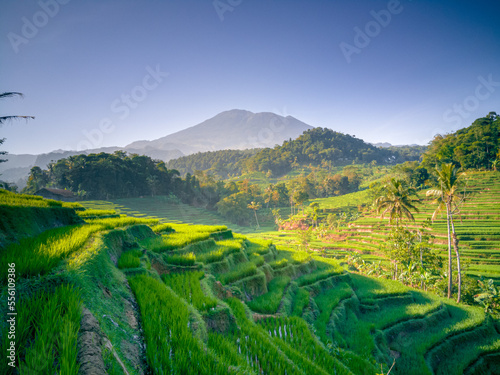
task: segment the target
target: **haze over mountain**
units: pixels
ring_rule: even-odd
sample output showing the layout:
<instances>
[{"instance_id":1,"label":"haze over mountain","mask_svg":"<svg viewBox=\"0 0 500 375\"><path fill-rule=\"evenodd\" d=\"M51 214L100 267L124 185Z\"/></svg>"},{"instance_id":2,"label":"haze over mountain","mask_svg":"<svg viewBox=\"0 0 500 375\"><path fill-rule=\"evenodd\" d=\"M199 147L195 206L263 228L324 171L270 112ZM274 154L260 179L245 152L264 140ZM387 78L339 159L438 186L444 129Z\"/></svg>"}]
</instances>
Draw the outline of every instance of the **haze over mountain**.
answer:
<instances>
[{"instance_id":1,"label":"haze over mountain","mask_svg":"<svg viewBox=\"0 0 500 375\"><path fill-rule=\"evenodd\" d=\"M45 169L48 163L74 155L104 152L111 153L117 150L121 150L131 153L135 153L166 161L198 152L222 150L227 149L241 149L273 147L277 144L281 144L284 140L295 139L305 131L314 128L290 116L284 117L270 112L254 113L249 111L233 109L219 114L201 123L183 130L158 139L149 141L145 140L134 142L124 147L106 147L81 151L57 150L46 154L34 155L25 154L21 155L9 154L7 163L0 163L0 180L17 183L23 185L22 180L28 176L30 168L35 165Z\"/></svg>"},{"instance_id":2,"label":"haze over mountain","mask_svg":"<svg viewBox=\"0 0 500 375\"><path fill-rule=\"evenodd\" d=\"M273 147L277 144L281 144L284 140L296 138L306 130L313 127L298 120L291 116L284 117L270 112L253 113L249 111L236 109L223 112L199 124L161 138L151 141L139 141L126 145L125 150L129 148L147 150L151 149L162 150L179 150L186 155L198 152L223 150L228 149L241 149Z\"/></svg>"}]
</instances>

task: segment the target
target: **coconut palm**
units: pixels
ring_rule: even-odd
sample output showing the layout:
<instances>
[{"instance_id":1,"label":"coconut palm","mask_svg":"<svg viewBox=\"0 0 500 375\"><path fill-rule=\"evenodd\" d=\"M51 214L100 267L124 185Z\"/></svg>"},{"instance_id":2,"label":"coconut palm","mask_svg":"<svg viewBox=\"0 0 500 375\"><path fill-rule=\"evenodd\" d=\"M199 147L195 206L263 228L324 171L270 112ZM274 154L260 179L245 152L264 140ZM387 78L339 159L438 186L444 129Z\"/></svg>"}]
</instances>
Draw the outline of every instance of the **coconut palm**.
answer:
<instances>
[{"instance_id":1,"label":"coconut palm","mask_svg":"<svg viewBox=\"0 0 500 375\"><path fill-rule=\"evenodd\" d=\"M382 196L379 197L374 201L377 208L377 213L381 213L381 218L384 218L386 214L389 214L391 224L396 220L396 226L399 226L399 223L404 217L411 221L416 221L411 211L419 212L418 208L414 205L421 201L417 198L413 198L412 196L416 196L416 192L414 188L406 185L404 181L394 178L392 178L390 182L384 186L385 190Z\"/></svg>"},{"instance_id":2,"label":"coconut palm","mask_svg":"<svg viewBox=\"0 0 500 375\"><path fill-rule=\"evenodd\" d=\"M32 116L20 116L16 115L18 116L0 116L0 126L4 123L11 120L20 119L34 119L34 117ZM11 97L18 96L22 97L24 95L22 93L14 92L3 92L5 93L0 93L0 99L2 99ZM8 153L5 151L0 151L0 155L4 155ZM5 138L1 138L0 141L0 146L5 140ZM5 162L8 160L4 159L0 159L0 164L1 162Z\"/></svg>"},{"instance_id":3,"label":"coconut palm","mask_svg":"<svg viewBox=\"0 0 500 375\"><path fill-rule=\"evenodd\" d=\"M497 171L498 167L500 164L500 159L496 158L498 159L495 159L491 161L493 170L496 171Z\"/></svg>"},{"instance_id":4,"label":"coconut palm","mask_svg":"<svg viewBox=\"0 0 500 375\"><path fill-rule=\"evenodd\" d=\"M427 191L426 195L435 198L433 203L438 205L432 217L433 222L441 211L446 210L448 243L448 298L452 298L452 251L451 249L453 245L457 259L458 285L458 293L457 302L461 301L461 271L460 258L458 244L458 239L455 231L453 215L458 212L461 204L465 198L465 191L463 196L459 196L459 190L463 184L462 179L463 174L459 174L457 170L452 163L442 165L440 169L436 166L436 171L438 178L438 186Z\"/></svg>"},{"instance_id":5,"label":"coconut palm","mask_svg":"<svg viewBox=\"0 0 500 375\"><path fill-rule=\"evenodd\" d=\"M260 228L256 212L257 212L258 209L260 209L260 204L252 201L248 206L248 208L253 210L254 212L257 225L257 229L259 229Z\"/></svg>"},{"instance_id":6,"label":"coconut palm","mask_svg":"<svg viewBox=\"0 0 500 375\"><path fill-rule=\"evenodd\" d=\"M1 116L0 119L0 125L6 122L7 121L17 119L34 119L34 117L32 116L22 116L16 115L18 116ZM0 99L2 99L17 96L23 97L23 94L18 92L3 92L5 93L0 93Z\"/></svg>"},{"instance_id":7,"label":"coconut palm","mask_svg":"<svg viewBox=\"0 0 500 375\"><path fill-rule=\"evenodd\" d=\"M404 181L394 178L393 178L384 186L383 195L377 198L374 203L377 208L377 213L381 213L381 219L387 214L389 214L390 224L396 221L396 228L399 228L399 222L405 218L411 221L416 221L411 211L419 212L418 208L414 205L420 201L418 198L414 198L411 196L416 196L416 192L414 188L407 185ZM398 265L397 261L393 260L395 273L394 277L396 280L398 272Z\"/></svg>"}]
</instances>

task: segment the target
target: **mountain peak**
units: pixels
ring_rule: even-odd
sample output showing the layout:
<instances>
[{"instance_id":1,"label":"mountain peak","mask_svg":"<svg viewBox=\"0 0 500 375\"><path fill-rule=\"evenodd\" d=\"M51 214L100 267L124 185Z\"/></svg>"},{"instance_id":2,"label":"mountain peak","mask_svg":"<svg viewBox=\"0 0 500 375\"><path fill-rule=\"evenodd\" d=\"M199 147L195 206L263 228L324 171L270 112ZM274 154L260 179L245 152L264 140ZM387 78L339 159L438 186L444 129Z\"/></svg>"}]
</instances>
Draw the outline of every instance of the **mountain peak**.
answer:
<instances>
[{"instance_id":1,"label":"mountain peak","mask_svg":"<svg viewBox=\"0 0 500 375\"><path fill-rule=\"evenodd\" d=\"M145 141L135 142L127 146L126 149L130 148L139 149L153 148L163 150L170 150L177 149L188 155L196 152L213 151L227 149L241 149L271 147L291 138L295 139L306 130L313 127L290 116L284 117L271 112L260 112L256 113L240 109L232 109L218 114L211 118L191 127L152 141Z\"/></svg>"}]
</instances>

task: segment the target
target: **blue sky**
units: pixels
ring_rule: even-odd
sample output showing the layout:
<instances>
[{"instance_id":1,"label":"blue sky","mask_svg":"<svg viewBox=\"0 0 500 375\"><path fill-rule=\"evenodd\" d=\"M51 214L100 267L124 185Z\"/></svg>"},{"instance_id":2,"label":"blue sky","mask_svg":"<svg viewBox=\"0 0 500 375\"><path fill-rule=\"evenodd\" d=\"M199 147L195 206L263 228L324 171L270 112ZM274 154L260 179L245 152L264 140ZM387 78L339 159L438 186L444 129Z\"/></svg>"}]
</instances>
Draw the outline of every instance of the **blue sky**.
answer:
<instances>
[{"instance_id":1,"label":"blue sky","mask_svg":"<svg viewBox=\"0 0 500 375\"><path fill-rule=\"evenodd\" d=\"M25 94L25 99L8 99L0 103L0 113L37 116L34 121L5 124L0 130L0 137L8 138L1 147L11 153L40 153L60 149L81 149L86 147L123 146L137 140L158 138L199 123L223 111L236 108L258 112L267 111L293 116L313 126L320 126L351 134L370 142L389 142L395 144L426 144L435 134L454 131L493 111L500 112L500 5L499 1L349 0L310 1L300 0L229 0L111 1L51 0L31 1L3 0L0 5L0 91L18 91Z\"/></svg>"}]
</instances>

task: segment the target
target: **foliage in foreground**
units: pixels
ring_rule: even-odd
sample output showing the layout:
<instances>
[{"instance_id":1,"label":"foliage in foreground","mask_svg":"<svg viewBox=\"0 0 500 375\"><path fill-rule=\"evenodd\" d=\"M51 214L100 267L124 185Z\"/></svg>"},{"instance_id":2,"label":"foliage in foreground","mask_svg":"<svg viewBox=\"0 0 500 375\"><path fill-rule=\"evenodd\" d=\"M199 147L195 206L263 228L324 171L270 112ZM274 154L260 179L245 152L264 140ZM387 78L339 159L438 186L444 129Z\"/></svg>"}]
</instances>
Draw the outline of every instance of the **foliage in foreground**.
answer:
<instances>
[{"instance_id":1,"label":"foliage in foreground","mask_svg":"<svg viewBox=\"0 0 500 375\"><path fill-rule=\"evenodd\" d=\"M40 291L28 299L23 300L18 303L17 313L16 346L16 361L22 374L52 374L56 373L68 375L77 375L79 367L77 360L77 338L80 325L81 305L79 292L69 285L61 285L53 291ZM2 353L6 354L11 341L4 331L2 343ZM7 375L9 367L6 362L6 355L2 355L0 364L2 373Z\"/></svg>"},{"instance_id":2,"label":"foliage in foreground","mask_svg":"<svg viewBox=\"0 0 500 375\"><path fill-rule=\"evenodd\" d=\"M189 373L206 374L227 374L229 364L224 362L225 358L217 357L210 352L205 351L200 341L194 337L190 329L190 313L188 308L176 294L161 282L146 275L139 275L129 279L130 285L135 295L140 308L146 344L147 359L154 374L185 374Z\"/></svg>"}]
</instances>

